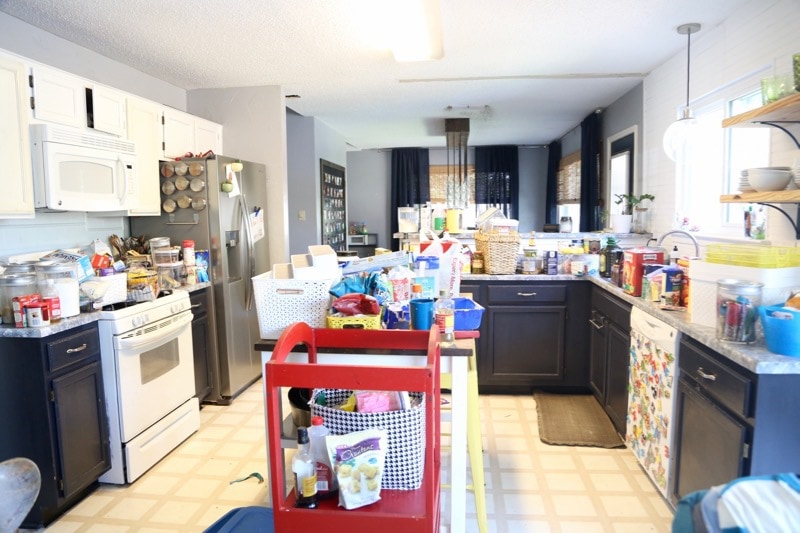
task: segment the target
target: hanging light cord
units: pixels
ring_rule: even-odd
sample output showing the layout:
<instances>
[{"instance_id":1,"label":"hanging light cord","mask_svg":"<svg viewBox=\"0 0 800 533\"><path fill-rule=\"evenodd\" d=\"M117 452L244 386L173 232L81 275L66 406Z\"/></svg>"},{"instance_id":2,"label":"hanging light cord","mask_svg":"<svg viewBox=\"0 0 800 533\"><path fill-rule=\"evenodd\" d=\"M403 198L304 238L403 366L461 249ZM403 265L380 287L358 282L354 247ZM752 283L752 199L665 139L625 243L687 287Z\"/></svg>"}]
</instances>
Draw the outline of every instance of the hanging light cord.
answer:
<instances>
[{"instance_id":1,"label":"hanging light cord","mask_svg":"<svg viewBox=\"0 0 800 533\"><path fill-rule=\"evenodd\" d=\"M691 36L692 32L690 29L687 33L687 73L686 96L686 108L689 108L690 82L691 43Z\"/></svg>"}]
</instances>

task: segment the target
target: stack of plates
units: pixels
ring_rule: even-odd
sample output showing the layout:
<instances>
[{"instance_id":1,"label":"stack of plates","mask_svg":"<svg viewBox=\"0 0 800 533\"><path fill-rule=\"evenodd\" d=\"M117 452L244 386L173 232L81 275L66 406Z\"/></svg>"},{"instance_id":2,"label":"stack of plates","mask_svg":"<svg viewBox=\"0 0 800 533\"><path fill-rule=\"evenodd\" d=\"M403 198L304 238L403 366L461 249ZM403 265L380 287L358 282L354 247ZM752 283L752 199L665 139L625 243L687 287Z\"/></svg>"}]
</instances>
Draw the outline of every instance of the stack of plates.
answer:
<instances>
[{"instance_id":1,"label":"stack of plates","mask_svg":"<svg viewBox=\"0 0 800 533\"><path fill-rule=\"evenodd\" d=\"M748 171L749 170L745 169L741 171L741 176L738 188L740 192L751 192L756 190L749 184L748 177Z\"/></svg>"}]
</instances>

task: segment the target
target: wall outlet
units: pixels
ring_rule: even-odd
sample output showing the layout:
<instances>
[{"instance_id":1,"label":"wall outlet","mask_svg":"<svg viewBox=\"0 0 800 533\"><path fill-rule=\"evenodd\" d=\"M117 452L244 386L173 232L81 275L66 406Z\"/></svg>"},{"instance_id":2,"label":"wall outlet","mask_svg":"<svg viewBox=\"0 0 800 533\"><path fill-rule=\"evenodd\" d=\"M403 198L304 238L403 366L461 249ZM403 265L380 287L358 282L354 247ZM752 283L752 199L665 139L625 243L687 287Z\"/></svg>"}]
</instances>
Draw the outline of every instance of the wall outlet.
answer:
<instances>
[{"instance_id":1,"label":"wall outlet","mask_svg":"<svg viewBox=\"0 0 800 533\"><path fill-rule=\"evenodd\" d=\"M306 219L306 211L304 210L300 210L298 213L298 220L303 221L307 220Z\"/></svg>"}]
</instances>

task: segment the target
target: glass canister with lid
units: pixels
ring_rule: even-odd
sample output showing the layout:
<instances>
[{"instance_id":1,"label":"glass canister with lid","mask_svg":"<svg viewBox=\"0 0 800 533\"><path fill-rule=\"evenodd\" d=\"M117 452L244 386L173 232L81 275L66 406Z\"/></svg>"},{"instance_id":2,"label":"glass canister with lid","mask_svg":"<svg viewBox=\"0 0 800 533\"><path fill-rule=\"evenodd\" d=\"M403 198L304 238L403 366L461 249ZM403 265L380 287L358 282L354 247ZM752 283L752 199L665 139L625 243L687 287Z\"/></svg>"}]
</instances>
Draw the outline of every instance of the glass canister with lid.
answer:
<instances>
[{"instance_id":1,"label":"glass canister with lid","mask_svg":"<svg viewBox=\"0 0 800 533\"><path fill-rule=\"evenodd\" d=\"M0 276L0 316L3 325L10 326L15 325L14 311L12 305L12 298L31 294L35 294L37 290L36 281L36 276L33 274L5 274Z\"/></svg>"},{"instance_id":2,"label":"glass canister with lid","mask_svg":"<svg viewBox=\"0 0 800 533\"><path fill-rule=\"evenodd\" d=\"M65 318L78 315L80 311L79 290L78 273L76 269L76 264L72 263L46 262L43 261L36 265L36 276L39 292L47 292L51 284L54 288L58 295L61 312L61 318Z\"/></svg>"},{"instance_id":3,"label":"glass canister with lid","mask_svg":"<svg viewBox=\"0 0 800 533\"><path fill-rule=\"evenodd\" d=\"M733 342L748 343L756 341L756 329L755 325L758 314L758 308L761 304L763 283L757 282L733 279L722 279L717 281L717 300L716 333L718 339Z\"/></svg>"}]
</instances>

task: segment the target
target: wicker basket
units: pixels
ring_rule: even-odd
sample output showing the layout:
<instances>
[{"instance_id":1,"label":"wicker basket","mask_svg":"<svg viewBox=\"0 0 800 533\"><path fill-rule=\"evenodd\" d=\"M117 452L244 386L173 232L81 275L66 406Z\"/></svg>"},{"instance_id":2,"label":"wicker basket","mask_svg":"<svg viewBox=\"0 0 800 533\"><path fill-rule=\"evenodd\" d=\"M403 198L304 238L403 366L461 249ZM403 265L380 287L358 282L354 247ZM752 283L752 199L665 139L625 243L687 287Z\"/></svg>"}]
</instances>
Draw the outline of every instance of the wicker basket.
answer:
<instances>
[{"instance_id":1,"label":"wicker basket","mask_svg":"<svg viewBox=\"0 0 800 533\"><path fill-rule=\"evenodd\" d=\"M479 232L475 234L475 239L477 251L483 253L484 267L485 273L490 274L514 274L516 270L520 239L518 233L504 234Z\"/></svg>"}]
</instances>

